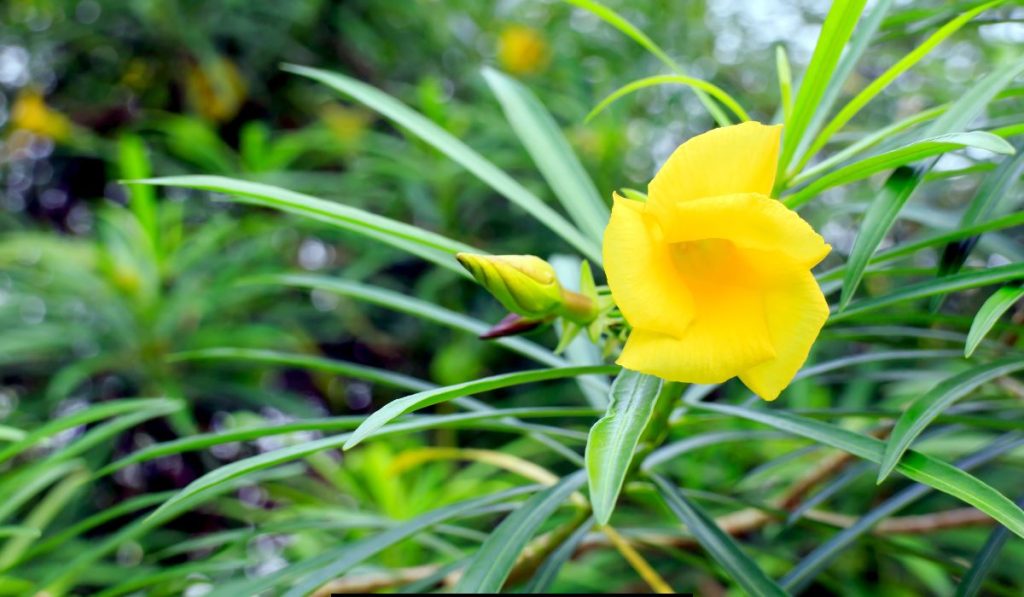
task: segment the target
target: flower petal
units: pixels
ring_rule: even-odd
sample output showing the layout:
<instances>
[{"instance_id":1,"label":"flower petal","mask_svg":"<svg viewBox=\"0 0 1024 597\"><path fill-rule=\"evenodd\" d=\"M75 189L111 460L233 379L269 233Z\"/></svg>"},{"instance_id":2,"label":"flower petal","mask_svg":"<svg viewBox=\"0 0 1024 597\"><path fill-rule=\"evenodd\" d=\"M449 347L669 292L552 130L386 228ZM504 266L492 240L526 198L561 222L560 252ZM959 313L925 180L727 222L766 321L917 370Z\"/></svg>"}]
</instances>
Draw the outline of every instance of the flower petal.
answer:
<instances>
[{"instance_id":1,"label":"flower petal","mask_svg":"<svg viewBox=\"0 0 1024 597\"><path fill-rule=\"evenodd\" d=\"M748 193L703 198L677 202L669 209L659 211L659 218L666 233L666 240L671 243L717 238L728 240L740 247L762 251L779 251L804 268L813 267L828 254L831 248L817 232L794 211L790 210L780 202L765 195Z\"/></svg>"},{"instance_id":2,"label":"flower petal","mask_svg":"<svg viewBox=\"0 0 1024 597\"><path fill-rule=\"evenodd\" d=\"M753 292L739 292L729 289L723 291L697 294L697 314L683 338L676 338L657 332L634 327L617 362L626 368L659 376L668 380L695 383L720 383L776 356L766 321L764 306L760 296Z\"/></svg>"},{"instance_id":3,"label":"flower petal","mask_svg":"<svg viewBox=\"0 0 1024 597\"><path fill-rule=\"evenodd\" d=\"M679 146L662 167L648 187L651 204L658 210L664 204L705 197L743 193L756 193L770 195L775 179L781 132L781 125L768 126L755 122L746 122L741 124L715 129L692 138Z\"/></svg>"},{"instance_id":4,"label":"flower petal","mask_svg":"<svg viewBox=\"0 0 1024 597\"><path fill-rule=\"evenodd\" d=\"M683 337L693 316L694 306L691 291L680 277L673 264L661 230L653 218L645 214L645 204L615 195L611 218L605 233L603 248L604 266L613 296L621 312L633 326L657 330L672 336Z\"/></svg>"},{"instance_id":5,"label":"flower petal","mask_svg":"<svg viewBox=\"0 0 1024 597\"><path fill-rule=\"evenodd\" d=\"M774 272L772 286L764 295L767 323L776 353L775 358L750 368L740 374L740 378L748 388L765 400L774 400L791 381L806 360L811 347L829 315L829 309L821 290L810 271L794 269L786 274L779 271Z\"/></svg>"}]
</instances>

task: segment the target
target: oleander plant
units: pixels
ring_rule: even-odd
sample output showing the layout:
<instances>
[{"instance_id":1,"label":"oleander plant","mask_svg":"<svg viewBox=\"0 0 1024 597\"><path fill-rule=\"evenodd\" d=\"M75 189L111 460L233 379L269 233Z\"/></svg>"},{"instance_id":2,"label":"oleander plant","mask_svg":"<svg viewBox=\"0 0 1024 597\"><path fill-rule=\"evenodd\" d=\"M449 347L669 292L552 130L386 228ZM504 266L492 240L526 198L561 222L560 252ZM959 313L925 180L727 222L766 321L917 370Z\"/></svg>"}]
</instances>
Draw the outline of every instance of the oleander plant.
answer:
<instances>
[{"instance_id":1,"label":"oleander plant","mask_svg":"<svg viewBox=\"0 0 1024 597\"><path fill-rule=\"evenodd\" d=\"M24 83L7 110L0 233L0 595L283 595L291 597L353 593L689 593L713 595L1021 595L1024 580L1024 320L1024 7L1010 0L979 2L684 3L592 0L481 2L335 3L297 2L276 20L248 3L177 3L177 16L125 2L15 3L8 11L73 82L52 95ZM106 76L57 51L92 48L94 67L122 54L121 86L145 108L108 127L74 115ZM97 168L103 182L66 206L74 182ZM465 65L484 40L493 47L475 69ZM0 51L0 84L11 70L12 46ZM30 35L42 18L54 34L47 44ZM105 55L94 49L105 31L114 41ZM165 47L189 50L160 63Z\"/></svg>"}]
</instances>

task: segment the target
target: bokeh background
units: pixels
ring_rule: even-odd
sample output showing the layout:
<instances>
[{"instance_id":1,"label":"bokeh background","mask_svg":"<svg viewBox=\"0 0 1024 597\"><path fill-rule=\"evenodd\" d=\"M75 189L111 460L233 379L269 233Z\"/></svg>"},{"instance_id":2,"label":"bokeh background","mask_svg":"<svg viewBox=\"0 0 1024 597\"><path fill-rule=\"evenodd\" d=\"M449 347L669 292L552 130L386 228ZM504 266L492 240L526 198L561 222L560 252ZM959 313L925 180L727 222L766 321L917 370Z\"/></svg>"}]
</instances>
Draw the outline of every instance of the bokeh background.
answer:
<instances>
[{"instance_id":1,"label":"bokeh background","mask_svg":"<svg viewBox=\"0 0 1024 597\"><path fill-rule=\"evenodd\" d=\"M401 99L487 157L547 201L553 199L480 74L484 66L498 67L526 84L552 112L604 197L620 186L641 188L679 142L715 125L699 101L685 87L656 87L630 96L587 122L584 117L602 98L629 81L665 71L655 57L592 14L553 0L298 0L290 2L175 0L7 0L0 5L0 424L25 429L125 397L185 398L189 412L125 422L76 454L97 466L157 442L260 422L364 414L407 391L329 372L224 359L174 359L168 355L208 348L271 349L344 360L446 385L528 366L529 361L467 334L329 293L244 283L262 273L306 271L373 284L487 321L502 317L499 304L457 275L326 225L221 201L211 193L121 186L119 180L151 175L217 174L278 185L413 223L493 252L551 255L566 246L439 152L323 86L280 70L285 62L351 74ZM350 454L342 466L330 458L308 464L335 482L285 481L243 486L218 505L182 518L155 537L127 542L75 579L84 587L110 586L123 566L146 568L200 560L182 550L154 560L151 555L197 535L232 531L251 519L275 519L275 504L404 518L510 482L501 477L440 462L420 466L416 475L395 475L402 452L421 445L456 442L441 432L429 438L403 437ZM779 109L775 47L784 46L796 74L808 63L829 4L816 1L746 0L732 2L608 1L688 69L739 97L756 120L773 121ZM1024 48L1024 8L1010 6L997 17L978 18L898 80L836 139L840 142L959 97L974 81ZM64 517L78 520L150 493L177 489L224 463L313 436L261 437L128 466L62 505ZM847 86L861 89L960 7L945 1L897 2ZM788 399L794 408L867 407L880 384L898 395L927 382L918 369L891 370L829 385L796 383ZM803 213L836 249L825 266L843 263L873 186L831 188ZM946 226L969 198L976 181L953 177L923 190L887 243L912 235L923 226ZM329 540L282 533L255 534L230 544L252 570L268 572ZM727 480L794 445L777 444L733 456L727 447L702 453L704 484ZM943 576L924 558L912 572L882 570L852 591L880 582L891 595L944 589ZM594 553L586 566L571 567L563 590L604 590L622 564L608 553ZM1022 258L1020 246L1000 236L971 265L997 265ZM932 174L987 169L984 151L944 156ZM522 389L493 395L491 405L545 405L557 391ZM66 430L40 448L39 457L57 453L94 428L83 424ZM1020 124L1020 98L990 108L990 126ZM115 518L65 542L69 550L118 531L124 520ZM404 544L385 553L386 565L415 565L425 545ZM126 208L131 192L147 195L160 207L148 224ZM984 295L951 298L948 312L975 311ZM869 545L838 566L858 571L873 555ZM159 244L141 249L140 225L159 228ZM462 434L459 445L495 447L495 438ZM204 583L181 575L166 594ZM549 330L534 340L551 346L557 341ZM935 255L925 255L918 267L934 266ZM720 591L707 577L701 589Z\"/></svg>"}]
</instances>

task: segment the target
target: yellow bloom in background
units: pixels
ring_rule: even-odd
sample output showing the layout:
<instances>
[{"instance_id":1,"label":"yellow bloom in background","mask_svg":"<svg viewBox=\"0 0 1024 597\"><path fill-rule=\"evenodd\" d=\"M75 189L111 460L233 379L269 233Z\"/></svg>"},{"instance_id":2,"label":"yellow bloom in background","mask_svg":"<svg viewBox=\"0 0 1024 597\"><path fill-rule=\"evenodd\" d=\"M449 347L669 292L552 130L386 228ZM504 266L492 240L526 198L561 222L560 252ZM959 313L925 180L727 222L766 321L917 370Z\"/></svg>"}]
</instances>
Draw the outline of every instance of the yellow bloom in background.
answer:
<instances>
[{"instance_id":1,"label":"yellow bloom in background","mask_svg":"<svg viewBox=\"0 0 1024 597\"><path fill-rule=\"evenodd\" d=\"M547 44L541 35L534 29L520 25L512 25L503 29L499 36L497 57L500 65L505 71L518 75L532 74L541 70L548 64L549 50Z\"/></svg>"},{"instance_id":2,"label":"yellow bloom in background","mask_svg":"<svg viewBox=\"0 0 1024 597\"><path fill-rule=\"evenodd\" d=\"M352 108L336 103L329 103L320 108L320 118L335 137L344 144L356 144L361 140L374 118L372 114L364 110Z\"/></svg>"},{"instance_id":3,"label":"yellow bloom in background","mask_svg":"<svg viewBox=\"0 0 1024 597\"><path fill-rule=\"evenodd\" d=\"M769 195L774 184L781 127L750 122L717 129L685 141L671 156L650 184L647 203L616 197L604 242L605 269L614 300L633 329L617 362L624 367L675 381L695 383L719 383L738 375L745 385L765 400L774 400L802 366L830 310L810 270L832 249L804 220Z\"/></svg>"},{"instance_id":4,"label":"yellow bloom in background","mask_svg":"<svg viewBox=\"0 0 1024 597\"><path fill-rule=\"evenodd\" d=\"M70 135L72 128L72 123L66 116L48 106L45 102L41 93L34 89L27 88L20 91L13 104L10 116L11 127L16 130L22 130L58 141L64 140Z\"/></svg>"},{"instance_id":5,"label":"yellow bloom in background","mask_svg":"<svg viewBox=\"0 0 1024 597\"><path fill-rule=\"evenodd\" d=\"M223 122L231 119L237 114L247 94L247 86L243 76L235 63L223 57L217 57L189 67L185 75L185 97L190 109L206 119L215 122Z\"/></svg>"}]
</instances>

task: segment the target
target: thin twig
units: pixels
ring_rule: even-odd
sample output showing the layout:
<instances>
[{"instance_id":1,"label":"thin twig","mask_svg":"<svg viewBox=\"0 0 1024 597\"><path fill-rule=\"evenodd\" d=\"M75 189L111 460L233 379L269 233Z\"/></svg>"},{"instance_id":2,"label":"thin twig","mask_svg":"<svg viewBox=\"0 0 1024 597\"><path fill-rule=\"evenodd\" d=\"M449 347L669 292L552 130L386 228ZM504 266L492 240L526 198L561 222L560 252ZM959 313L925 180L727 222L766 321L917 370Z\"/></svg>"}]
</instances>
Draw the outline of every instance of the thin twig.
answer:
<instances>
[{"instance_id":1,"label":"thin twig","mask_svg":"<svg viewBox=\"0 0 1024 597\"><path fill-rule=\"evenodd\" d=\"M636 550L629 541L624 538L613 528L605 525L601 530L623 557L646 583L658 594L675 594L671 587Z\"/></svg>"}]
</instances>

